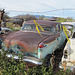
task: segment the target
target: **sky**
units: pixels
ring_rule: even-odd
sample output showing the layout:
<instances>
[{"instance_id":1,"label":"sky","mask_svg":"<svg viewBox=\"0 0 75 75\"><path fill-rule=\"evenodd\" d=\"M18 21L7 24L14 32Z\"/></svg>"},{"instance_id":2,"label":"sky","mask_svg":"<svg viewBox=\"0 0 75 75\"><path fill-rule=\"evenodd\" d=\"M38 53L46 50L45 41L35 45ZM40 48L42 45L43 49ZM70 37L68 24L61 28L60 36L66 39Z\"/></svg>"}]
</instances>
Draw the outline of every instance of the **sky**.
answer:
<instances>
[{"instance_id":1,"label":"sky","mask_svg":"<svg viewBox=\"0 0 75 75\"><path fill-rule=\"evenodd\" d=\"M75 0L0 0L0 9L5 9L5 13L6 11L10 17L16 16L19 15L29 14L38 15L45 15L59 17L70 17L75 18L74 14L75 16L75 1ZM74 9L74 10L61 10L62 9ZM47 12L48 13L37 13L39 12ZM52 11L55 10L56 10L58 11ZM56 9L61 9L59 10ZM49 12L46 11L51 11Z\"/></svg>"}]
</instances>

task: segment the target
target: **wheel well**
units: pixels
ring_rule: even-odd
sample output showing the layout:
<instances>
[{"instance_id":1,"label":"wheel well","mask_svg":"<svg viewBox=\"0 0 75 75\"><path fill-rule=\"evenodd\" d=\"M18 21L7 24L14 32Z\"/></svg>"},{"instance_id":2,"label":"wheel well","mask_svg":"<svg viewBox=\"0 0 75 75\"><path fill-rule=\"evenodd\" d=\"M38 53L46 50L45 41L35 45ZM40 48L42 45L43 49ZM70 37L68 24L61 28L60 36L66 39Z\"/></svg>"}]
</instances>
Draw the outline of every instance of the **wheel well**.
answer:
<instances>
[{"instance_id":1,"label":"wheel well","mask_svg":"<svg viewBox=\"0 0 75 75\"><path fill-rule=\"evenodd\" d=\"M47 56L46 54L45 60L47 57L51 57L52 55L53 54L49 54Z\"/></svg>"}]
</instances>

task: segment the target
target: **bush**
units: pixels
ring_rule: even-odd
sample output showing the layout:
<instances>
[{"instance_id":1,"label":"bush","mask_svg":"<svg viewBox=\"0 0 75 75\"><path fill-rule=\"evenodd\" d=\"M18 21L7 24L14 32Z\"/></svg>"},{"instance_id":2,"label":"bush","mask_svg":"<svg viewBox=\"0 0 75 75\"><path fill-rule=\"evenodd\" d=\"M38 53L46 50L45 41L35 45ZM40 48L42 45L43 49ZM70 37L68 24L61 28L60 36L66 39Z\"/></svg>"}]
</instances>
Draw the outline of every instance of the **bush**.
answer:
<instances>
[{"instance_id":1,"label":"bush","mask_svg":"<svg viewBox=\"0 0 75 75\"><path fill-rule=\"evenodd\" d=\"M12 23L8 23L7 21L6 26L7 27L15 31L19 31L21 29L20 25L16 25Z\"/></svg>"},{"instance_id":2,"label":"bush","mask_svg":"<svg viewBox=\"0 0 75 75\"><path fill-rule=\"evenodd\" d=\"M49 69L46 69L48 68L43 66L30 68L27 70L25 70L26 66L25 67L25 63L20 60L13 60L13 58L8 58L7 59L6 54L7 53L3 52L3 56L0 51L0 75L72 75L71 71L68 69L65 71L63 69L58 71L58 70L54 72L53 71L52 67L49 67Z\"/></svg>"},{"instance_id":3,"label":"bush","mask_svg":"<svg viewBox=\"0 0 75 75\"><path fill-rule=\"evenodd\" d=\"M2 75L26 75L27 74L25 70L25 65L22 61L16 60L18 61L14 60L12 59L14 58L7 58L6 55L2 55L0 52L0 63L1 61L0 67ZM4 54L5 54L5 53L4 52Z\"/></svg>"}]
</instances>

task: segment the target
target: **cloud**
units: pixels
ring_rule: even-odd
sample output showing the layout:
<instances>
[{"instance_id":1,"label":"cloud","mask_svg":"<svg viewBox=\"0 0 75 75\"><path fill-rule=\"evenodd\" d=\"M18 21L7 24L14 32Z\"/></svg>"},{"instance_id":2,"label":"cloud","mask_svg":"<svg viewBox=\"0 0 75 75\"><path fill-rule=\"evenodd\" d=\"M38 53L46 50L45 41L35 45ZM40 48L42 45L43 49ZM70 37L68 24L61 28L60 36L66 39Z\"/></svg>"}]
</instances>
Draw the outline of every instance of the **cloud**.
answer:
<instances>
[{"instance_id":1,"label":"cloud","mask_svg":"<svg viewBox=\"0 0 75 75\"><path fill-rule=\"evenodd\" d=\"M20 11L25 11L38 12L44 12L53 10L57 9L70 8L74 8L75 6L75 1L73 0L0 0L0 6L1 8L5 8L7 12L8 10L11 11L9 10ZM53 15L58 15L58 16L62 14L62 11L57 12L59 11L55 12L46 13L46 15L50 15L48 14ZM71 11L71 12L75 12L75 11ZM67 14L66 13L66 15L67 15Z\"/></svg>"},{"instance_id":2,"label":"cloud","mask_svg":"<svg viewBox=\"0 0 75 75\"><path fill-rule=\"evenodd\" d=\"M38 10L39 11L43 11L55 9L62 8L74 8L75 4L75 1L73 0L0 0L0 7L3 7L7 9L8 10L12 9L13 10L26 10L33 11L34 9L34 11Z\"/></svg>"}]
</instances>

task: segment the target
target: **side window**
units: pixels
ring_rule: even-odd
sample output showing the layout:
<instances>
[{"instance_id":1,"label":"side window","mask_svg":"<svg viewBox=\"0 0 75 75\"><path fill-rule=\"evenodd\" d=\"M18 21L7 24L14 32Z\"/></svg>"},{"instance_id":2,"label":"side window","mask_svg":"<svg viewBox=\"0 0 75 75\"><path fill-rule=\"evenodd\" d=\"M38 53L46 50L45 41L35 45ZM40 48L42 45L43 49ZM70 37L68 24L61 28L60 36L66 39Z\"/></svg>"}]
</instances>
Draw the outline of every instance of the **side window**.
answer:
<instances>
[{"instance_id":1,"label":"side window","mask_svg":"<svg viewBox=\"0 0 75 75\"><path fill-rule=\"evenodd\" d=\"M56 25L56 32L59 32L60 30L60 25Z\"/></svg>"},{"instance_id":2,"label":"side window","mask_svg":"<svg viewBox=\"0 0 75 75\"><path fill-rule=\"evenodd\" d=\"M63 31L63 28L61 24L60 27L60 31Z\"/></svg>"}]
</instances>

